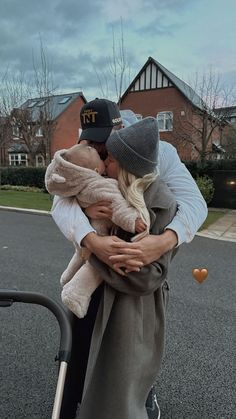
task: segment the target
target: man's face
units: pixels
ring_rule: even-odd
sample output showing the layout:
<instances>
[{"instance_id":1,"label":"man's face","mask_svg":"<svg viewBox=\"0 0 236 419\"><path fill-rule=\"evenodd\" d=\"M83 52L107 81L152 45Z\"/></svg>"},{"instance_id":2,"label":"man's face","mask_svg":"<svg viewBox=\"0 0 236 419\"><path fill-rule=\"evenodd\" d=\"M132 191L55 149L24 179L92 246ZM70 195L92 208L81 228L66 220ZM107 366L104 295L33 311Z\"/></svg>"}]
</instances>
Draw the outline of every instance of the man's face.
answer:
<instances>
[{"instance_id":1,"label":"man's face","mask_svg":"<svg viewBox=\"0 0 236 419\"><path fill-rule=\"evenodd\" d=\"M105 161L107 157L107 152L106 148L105 143L100 143L94 142L87 140L82 140L78 143L81 144L85 144L90 146L96 149L100 157L103 161Z\"/></svg>"}]
</instances>

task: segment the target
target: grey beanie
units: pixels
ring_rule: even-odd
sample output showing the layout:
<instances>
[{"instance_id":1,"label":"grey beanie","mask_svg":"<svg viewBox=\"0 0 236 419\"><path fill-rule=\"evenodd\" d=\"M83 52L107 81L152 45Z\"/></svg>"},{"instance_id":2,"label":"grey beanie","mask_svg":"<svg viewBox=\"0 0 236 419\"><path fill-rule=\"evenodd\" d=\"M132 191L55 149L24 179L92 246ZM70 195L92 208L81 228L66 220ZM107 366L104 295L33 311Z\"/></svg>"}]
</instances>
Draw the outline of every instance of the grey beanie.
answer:
<instances>
[{"instance_id":1,"label":"grey beanie","mask_svg":"<svg viewBox=\"0 0 236 419\"><path fill-rule=\"evenodd\" d=\"M152 172L156 172L158 161L159 137L159 133L157 120L152 117L147 117L136 123L123 129L117 131L113 131L106 142L107 151L111 153L112 155L120 164L124 168L129 172L139 177L141 177Z\"/></svg>"}]
</instances>

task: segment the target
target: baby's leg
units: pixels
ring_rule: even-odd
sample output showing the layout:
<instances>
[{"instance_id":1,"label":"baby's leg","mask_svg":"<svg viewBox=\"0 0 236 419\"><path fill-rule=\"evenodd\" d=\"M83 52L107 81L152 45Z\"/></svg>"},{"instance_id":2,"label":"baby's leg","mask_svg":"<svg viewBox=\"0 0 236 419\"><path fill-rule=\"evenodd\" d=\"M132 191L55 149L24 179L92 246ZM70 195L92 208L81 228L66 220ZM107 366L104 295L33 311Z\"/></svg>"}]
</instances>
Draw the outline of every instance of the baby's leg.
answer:
<instances>
[{"instance_id":1,"label":"baby's leg","mask_svg":"<svg viewBox=\"0 0 236 419\"><path fill-rule=\"evenodd\" d=\"M75 274L83 264L84 262L80 251L81 250L76 248L75 252L66 269L65 270L62 274L60 280L60 284L63 286L72 279Z\"/></svg>"},{"instance_id":2,"label":"baby's leg","mask_svg":"<svg viewBox=\"0 0 236 419\"><path fill-rule=\"evenodd\" d=\"M77 317L82 318L86 315L92 294L98 286L102 281L98 272L89 262L86 262L79 270L74 276L63 288L61 296L63 302Z\"/></svg>"}]
</instances>

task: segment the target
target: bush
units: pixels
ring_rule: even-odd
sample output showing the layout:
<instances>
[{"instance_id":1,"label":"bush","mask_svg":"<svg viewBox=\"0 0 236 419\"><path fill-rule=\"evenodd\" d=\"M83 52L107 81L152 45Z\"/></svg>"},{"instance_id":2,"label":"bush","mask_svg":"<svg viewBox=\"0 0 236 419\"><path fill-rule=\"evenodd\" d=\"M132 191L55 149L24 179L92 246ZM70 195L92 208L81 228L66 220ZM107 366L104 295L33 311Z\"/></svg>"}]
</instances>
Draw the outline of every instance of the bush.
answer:
<instances>
[{"instance_id":1,"label":"bush","mask_svg":"<svg viewBox=\"0 0 236 419\"><path fill-rule=\"evenodd\" d=\"M209 204L211 201L213 197L215 189L214 186L212 179L209 176L205 175L201 177L198 176L196 180L196 182L207 204Z\"/></svg>"},{"instance_id":2,"label":"bush","mask_svg":"<svg viewBox=\"0 0 236 419\"><path fill-rule=\"evenodd\" d=\"M1 184L6 185L27 186L39 188L45 190L44 180L45 174L45 168L23 167L9 167L1 169Z\"/></svg>"}]
</instances>

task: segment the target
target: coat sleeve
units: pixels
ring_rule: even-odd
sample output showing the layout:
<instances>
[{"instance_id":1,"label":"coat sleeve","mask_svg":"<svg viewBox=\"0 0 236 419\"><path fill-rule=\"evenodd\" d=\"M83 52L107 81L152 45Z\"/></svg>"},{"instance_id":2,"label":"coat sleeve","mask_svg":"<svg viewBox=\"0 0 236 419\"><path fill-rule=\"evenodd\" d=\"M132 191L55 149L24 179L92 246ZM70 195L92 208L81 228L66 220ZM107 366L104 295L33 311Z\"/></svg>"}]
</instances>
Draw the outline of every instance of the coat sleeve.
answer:
<instances>
[{"instance_id":1,"label":"coat sleeve","mask_svg":"<svg viewBox=\"0 0 236 419\"><path fill-rule=\"evenodd\" d=\"M62 198L58 196L54 197L53 205L51 210L51 214L55 222L61 231L68 240L75 242L79 246L84 237L88 234L95 231L89 222L89 220L81 209L76 198Z\"/></svg>"},{"instance_id":2,"label":"coat sleeve","mask_svg":"<svg viewBox=\"0 0 236 419\"><path fill-rule=\"evenodd\" d=\"M166 253L158 260L150 264L145 266L138 272L130 272L124 277L120 275L107 265L100 261L93 253L89 260L94 267L99 270L104 281L108 283L112 287L118 291L128 294L138 296L151 294L159 288L167 277L169 265L171 260L173 251L171 251ZM160 217L157 215L151 230L152 234L158 234L162 232L165 225L169 223L173 217L176 211L176 204L174 201L169 209L162 210L162 226L160 226L159 221Z\"/></svg>"},{"instance_id":3,"label":"coat sleeve","mask_svg":"<svg viewBox=\"0 0 236 419\"><path fill-rule=\"evenodd\" d=\"M167 276L168 268L171 256L171 252L168 252L157 261L151 264L145 266L138 272L130 272L124 277L120 275L107 265L100 261L95 255L91 255L89 262L99 271L100 275L103 279L106 282L113 288L120 292L136 296L148 295L156 291L160 287Z\"/></svg>"},{"instance_id":4,"label":"coat sleeve","mask_svg":"<svg viewBox=\"0 0 236 419\"><path fill-rule=\"evenodd\" d=\"M160 177L168 186L175 197L178 205L178 211L172 221L167 228L175 231L178 237L178 245L184 242L188 243L192 240L197 231L207 217L207 205L196 183L187 169L180 159L175 148L170 144L164 141L160 141Z\"/></svg>"}]
</instances>

